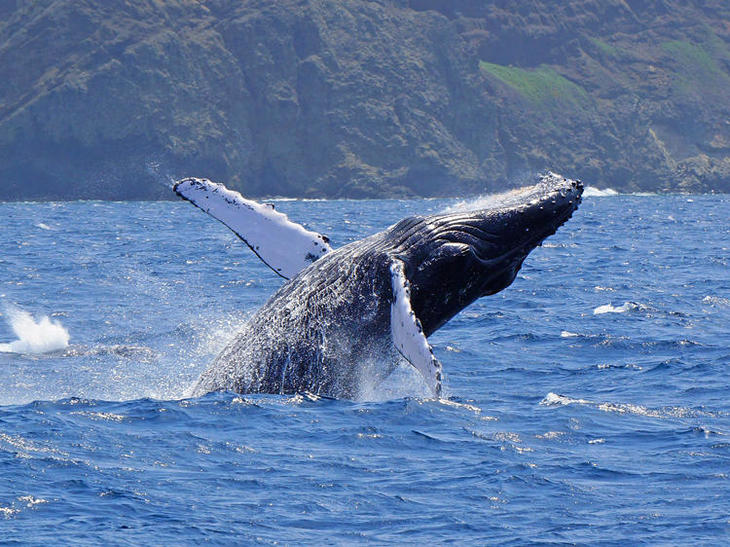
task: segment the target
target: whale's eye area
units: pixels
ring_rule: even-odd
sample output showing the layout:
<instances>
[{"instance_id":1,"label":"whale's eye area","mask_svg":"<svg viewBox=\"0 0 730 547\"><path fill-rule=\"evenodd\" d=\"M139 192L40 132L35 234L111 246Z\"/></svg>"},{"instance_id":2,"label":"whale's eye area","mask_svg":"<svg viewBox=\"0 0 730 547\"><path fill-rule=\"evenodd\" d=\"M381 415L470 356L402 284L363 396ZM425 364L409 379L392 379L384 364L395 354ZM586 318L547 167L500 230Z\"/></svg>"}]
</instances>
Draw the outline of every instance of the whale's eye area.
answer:
<instances>
[{"instance_id":1,"label":"whale's eye area","mask_svg":"<svg viewBox=\"0 0 730 547\"><path fill-rule=\"evenodd\" d=\"M457 257L460 256L468 256L474 258L480 262L491 262L500 255L504 253L499 239L494 235L475 226L465 225L466 226L453 227L447 231L440 233L438 238L439 246L439 251L445 256Z\"/></svg>"}]
</instances>

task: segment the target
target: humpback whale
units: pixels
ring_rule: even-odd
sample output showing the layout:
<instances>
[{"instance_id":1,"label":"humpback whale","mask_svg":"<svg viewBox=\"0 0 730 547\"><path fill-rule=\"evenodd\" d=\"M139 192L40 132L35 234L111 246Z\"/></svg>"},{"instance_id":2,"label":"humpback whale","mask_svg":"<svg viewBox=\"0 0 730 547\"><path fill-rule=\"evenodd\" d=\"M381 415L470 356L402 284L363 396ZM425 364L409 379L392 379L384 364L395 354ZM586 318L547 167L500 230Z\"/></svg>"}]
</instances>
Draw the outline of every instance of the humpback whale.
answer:
<instances>
[{"instance_id":1,"label":"humpback whale","mask_svg":"<svg viewBox=\"0 0 730 547\"><path fill-rule=\"evenodd\" d=\"M252 316L236 336L200 376L191 392L194 397L211 391L228 390L243 393L286 393L307 392L339 398L357 398L366 377L368 385L378 385L404 360L418 370L435 397L441 394L442 365L435 357L427 338L456 314L480 297L494 294L511 285L527 255L568 220L581 201L582 183L548 172L538 177L537 184L494 197L487 208L406 218L383 231L333 250L328 238L298 225L269 205L259 204L207 179L187 178L175 183L174 191L230 228L276 273L288 281Z\"/></svg>"}]
</instances>

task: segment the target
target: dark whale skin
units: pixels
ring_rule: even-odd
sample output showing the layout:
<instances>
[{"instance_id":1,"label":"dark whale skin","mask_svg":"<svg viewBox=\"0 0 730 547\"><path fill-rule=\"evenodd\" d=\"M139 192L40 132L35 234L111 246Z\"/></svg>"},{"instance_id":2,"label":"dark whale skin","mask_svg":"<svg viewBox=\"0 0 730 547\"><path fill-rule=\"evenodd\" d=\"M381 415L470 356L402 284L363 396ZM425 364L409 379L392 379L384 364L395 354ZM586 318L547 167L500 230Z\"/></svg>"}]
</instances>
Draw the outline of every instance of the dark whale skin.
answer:
<instances>
[{"instance_id":1,"label":"dark whale skin","mask_svg":"<svg viewBox=\"0 0 730 547\"><path fill-rule=\"evenodd\" d=\"M547 172L536 185L498 196L489 207L477 210L407 218L381 232L328 253L287 282L255 314L201 376L192 390L192 395L199 396L211 391L226 390L242 393L290 393L305 392L339 398L357 398L365 379L368 385L377 384L393 370L400 358L391 341L390 308L393 297L390 268L394 260L402 260L411 288L411 305L427 336L445 324L449 319L478 298L496 293L511 284L527 255L568 220L580 203L583 187L580 183Z\"/></svg>"}]
</instances>

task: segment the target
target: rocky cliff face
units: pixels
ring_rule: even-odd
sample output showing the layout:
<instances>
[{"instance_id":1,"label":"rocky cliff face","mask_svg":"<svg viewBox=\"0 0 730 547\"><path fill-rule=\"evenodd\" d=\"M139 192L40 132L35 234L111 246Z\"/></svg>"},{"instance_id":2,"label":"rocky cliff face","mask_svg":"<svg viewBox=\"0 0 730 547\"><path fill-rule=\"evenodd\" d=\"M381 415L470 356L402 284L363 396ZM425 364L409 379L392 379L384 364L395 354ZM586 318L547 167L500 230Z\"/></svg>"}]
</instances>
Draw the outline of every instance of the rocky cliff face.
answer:
<instances>
[{"instance_id":1,"label":"rocky cliff face","mask_svg":"<svg viewBox=\"0 0 730 547\"><path fill-rule=\"evenodd\" d=\"M67 198L169 198L164 179L193 175L225 181L250 196L274 195L346 197L473 194L518 183L526 175L548 167L600 186L631 190L730 191L730 7L724 0L672 1L577 0L557 3L543 0L527 3L498 0L278 0L107 0L16 0L0 4L0 199Z\"/></svg>"}]
</instances>

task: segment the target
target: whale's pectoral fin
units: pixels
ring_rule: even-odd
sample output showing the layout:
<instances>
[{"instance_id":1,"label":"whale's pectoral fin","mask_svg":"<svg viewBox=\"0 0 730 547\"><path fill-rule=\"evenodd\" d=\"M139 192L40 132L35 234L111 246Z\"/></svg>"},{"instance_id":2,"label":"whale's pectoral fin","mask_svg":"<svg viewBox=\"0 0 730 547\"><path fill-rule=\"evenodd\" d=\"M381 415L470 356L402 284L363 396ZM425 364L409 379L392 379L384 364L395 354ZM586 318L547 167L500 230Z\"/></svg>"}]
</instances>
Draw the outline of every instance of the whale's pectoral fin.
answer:
<instances>
[{"instance_id":1,"label":"whale's pectoral fin","mask_svg":"<svg viewBox=\"0 0 730 547\"><path fill-rule=\"evenodd\" d=\"M396 260L390 266L393 294L393 301L391 305L391 334L394 345L404 358L410 362L422 375L437 398L441 395L441 386L442 368L441 364L435 357L424 333L420 322L412 309L410 299L410 284L405 274L403 262Z\"/></svg>"},{"instance_id":2,"label":"whale's pectoral fin","mask_svg":"<svg viewBox=\"0 0 730 547\"><path fill-rule=\"evenodd\" d=\"M293 277L312 262L331 250L328 238L289 220L286 215L277 212L271 204L264 205L244 198L240 193L227 189L224 185L200 178L188 178L178 181L173 189L178 195L217 219L229 228L254 251L257 256L280 276L288 279Z\"/></svg>"}]
</instances>

